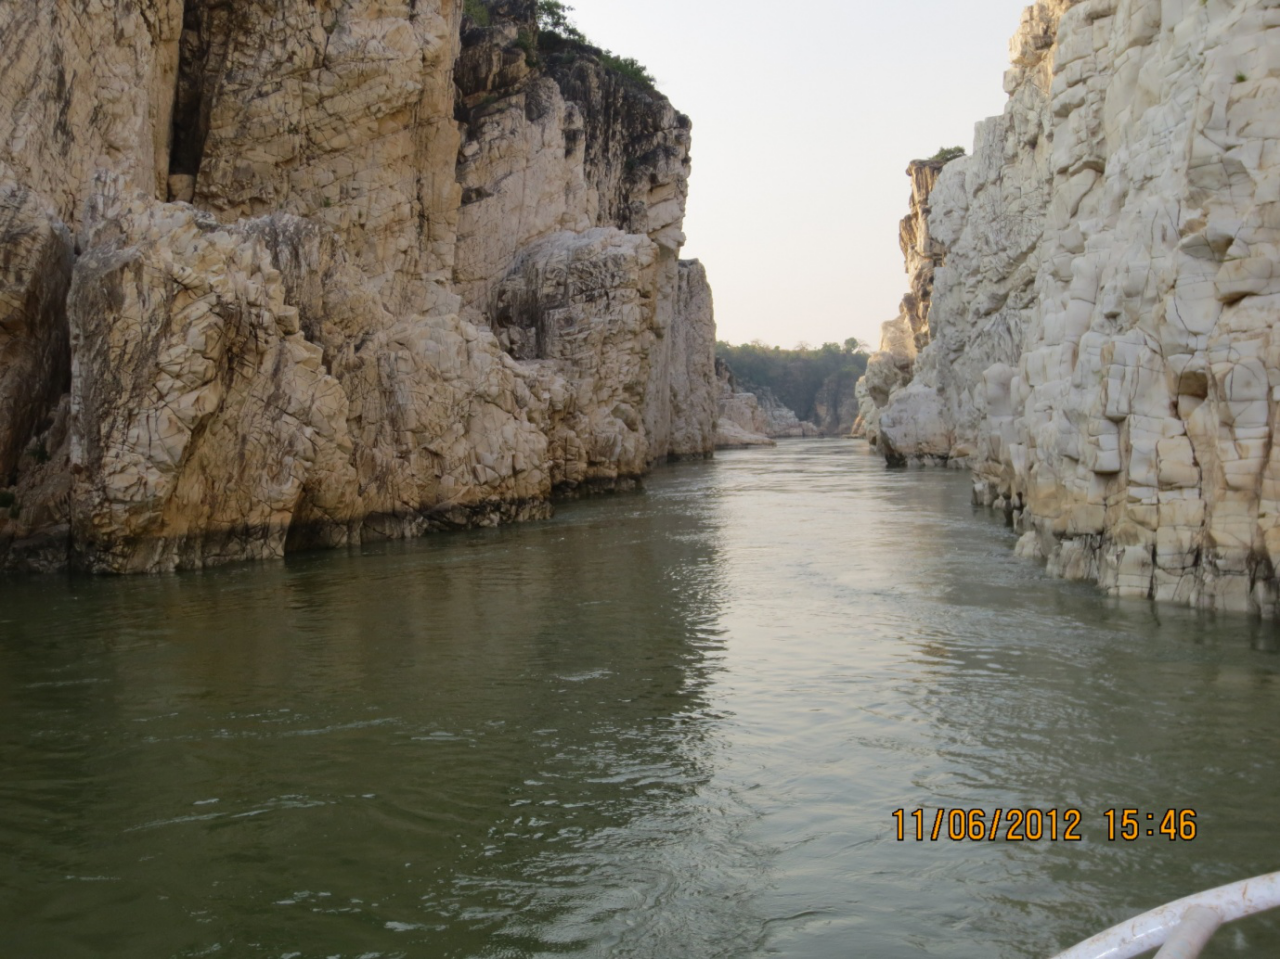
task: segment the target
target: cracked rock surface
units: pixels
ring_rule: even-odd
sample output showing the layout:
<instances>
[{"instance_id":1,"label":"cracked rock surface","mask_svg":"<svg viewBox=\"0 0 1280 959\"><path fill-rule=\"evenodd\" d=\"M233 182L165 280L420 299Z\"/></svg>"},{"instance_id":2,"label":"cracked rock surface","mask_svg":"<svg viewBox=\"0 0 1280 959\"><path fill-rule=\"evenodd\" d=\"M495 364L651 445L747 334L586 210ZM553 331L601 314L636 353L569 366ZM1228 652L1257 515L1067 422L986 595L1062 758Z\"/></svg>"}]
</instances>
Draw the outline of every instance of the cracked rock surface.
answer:
<instances>
[{"instance_id":1,"label":"cracked rock surface","mask_svg":"<svg viewBox=\"0 0 1280 959\"><path fill-rule=\"evenodd\" d=\"M711 452L715 420L714 319L704 270L680 259L691 124L661 96L610 73L590 47L563 45L537 64L525 52L536 27L528 0L490 0L491 24L482 28L463 17L461 0L292 0L231 4L214 0L86 1L0 9L0 508L0 568L145 572L276 557L298 549L548 516L553 495L631 486L658 459Z\"/></svg>"},{"instance_id":2,"label":"cracked rock surface","mask_svg":"<svg viewBox=\"0 0 1280 959\"><path fill-rule=\"evenodd\" d=\"M1003 115L979 124L973 155L947 164L928 193L926 222L933 272L927 343L909 363L867 379L877 409L876 440L889 456L906 463L943 459L974 469L978 499L1010 510L1023 534L1020 553L1044 557L1057 574L1096 581L1112 593L1275 616L1280 550L1280 459L1274 443L1280 406L1280 165L1280 7L1272 0L1041 0L1025 12L1004 86L1011 97Z\"/></svg>"}]
</instances>

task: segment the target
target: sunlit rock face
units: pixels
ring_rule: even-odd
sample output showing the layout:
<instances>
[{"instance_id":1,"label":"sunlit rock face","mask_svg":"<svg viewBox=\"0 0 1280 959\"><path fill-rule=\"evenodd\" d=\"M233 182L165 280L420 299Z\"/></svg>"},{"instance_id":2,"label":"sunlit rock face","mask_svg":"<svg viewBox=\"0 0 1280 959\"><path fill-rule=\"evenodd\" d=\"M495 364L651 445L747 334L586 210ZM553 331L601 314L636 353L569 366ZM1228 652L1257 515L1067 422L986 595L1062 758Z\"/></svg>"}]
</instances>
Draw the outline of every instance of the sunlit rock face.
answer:
<instances>
[{"instance_id":1,"label":"sunlit rock face","mask_svg":"<svg viewBox=\"0 0 1280 959\"><path fill-rule=\"evenodd\" d=\"M936 263L944 254L944 248L932 241L929 231L930 197L945 163L937 161L913 161L906 170L912 184L909 211L900 224L900 243L909 280L909 291L903 298L897 317L883 324L880 347L869 359L865 374L856 385L857 418L852 428L853 435L868 438L871 443L884 451L892 463L901 462L892 437L884 436L881 424L882 414L893 392L910 384L917 355L930 341L929 315Z\"/></svg>"},{"instance_id":2,"label":"sunlit rock face","mask_svg":"<svg viewBox=\"0 0 1280 959\"><path fill-rule=\"evenodd\" d=\"M935 455L934 443L950 432L948 458L974 468L979 499L1011 509L1024 534L1021 552L1044 557L1063 576L1096 580L1111 592L1274 616L1280 548L1280 465L1272 444L1280 398L1280 345L1273 330L1280 311L1280 61L1280 10L1271 0L1081 0L1034 5L1013 42L1014 66L1005 78L1010 101L1003 116L980 124L973 156L947 164L930 193L929 236L940 249L928 316L930 341L878 416L904 425L893 447L904 460Z\"/></svg>"},{"instance_id":3,"label":"sunlit rock face","mask_svg":"<svg viewBox=\"0 0 1280 959\"><path fill-rule=\"evenodd\" d=\"M55 3L0 14L0 567L128 572L184 568L548 514L553 493L630 485L660 458L710 453L715 435L714 319L704 271L678 259L689 169L690 123L663 97L607 70L590 48L568 46L539 61L528 52L537 29L529 0L492 0L487 27L464 18L459 0L349 0L230 4L211 0L142 0L75 11Z\"/></svg>"}]
</instances>

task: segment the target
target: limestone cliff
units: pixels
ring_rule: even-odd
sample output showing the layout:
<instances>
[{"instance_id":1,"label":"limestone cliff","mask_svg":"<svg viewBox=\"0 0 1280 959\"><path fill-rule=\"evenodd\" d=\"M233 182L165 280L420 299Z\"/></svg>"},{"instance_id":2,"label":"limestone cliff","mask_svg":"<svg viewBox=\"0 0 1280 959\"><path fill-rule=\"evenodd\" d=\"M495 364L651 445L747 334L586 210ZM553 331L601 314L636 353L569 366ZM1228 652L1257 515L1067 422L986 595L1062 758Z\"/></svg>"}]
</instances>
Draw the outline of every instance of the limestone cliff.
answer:
<instances>
[{"instance_id":1,"label":"limestone cliff","mask_svg":"<svg viewBox=\"0 0 1280 959\"><path fill-rule=\"evenodd\" d=\"M1048 557L1051 569L1065 576L1095 580L1114 593L1275 615L1280 555L1280 460L1273 443L1280 407L1280 344L1274 331L1280 303L1280 170L1274 157L1280 142L1280 9L1273 0L1042 0L1024 13L1005 86L1011 97L1004 114L978 125L973 156L947 164L929 194L928 234L937 251L928 323L929 342L879 407L879 439L904 461L942 456L975 469L980 499L1009 508L1025 533L1020 550Z\"/></svg>"},{"instance_id":2,"label":"limestone cliff","mask_svg":"<svg viewBox=\"0 0 1280 959\"><path fill-rule=\"evenodd\" d=\"M699 264L679 261L692 125L659 94L611 71L592 47L566 41L540 45L532 0L488 0L482 25L463 15L461 0L283 0L270 4L188 0L142 0L120 5L8 4L0 13L0 569L78 567L113 572L166 570L548 514L552 494L631 485L658 459L711 452L717 391L710 291Z\"/></svg>"}]
</instances>

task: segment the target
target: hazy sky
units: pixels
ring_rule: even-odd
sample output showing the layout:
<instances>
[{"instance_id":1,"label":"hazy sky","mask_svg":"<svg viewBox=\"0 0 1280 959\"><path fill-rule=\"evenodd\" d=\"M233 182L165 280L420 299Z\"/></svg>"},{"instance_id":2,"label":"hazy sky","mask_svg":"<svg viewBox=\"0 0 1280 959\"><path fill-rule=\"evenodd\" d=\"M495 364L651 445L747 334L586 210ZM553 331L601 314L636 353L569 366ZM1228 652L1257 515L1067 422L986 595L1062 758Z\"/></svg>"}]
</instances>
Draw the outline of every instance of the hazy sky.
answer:
<instances>
[{"instance_id":1,"label":"hazy sky","mask_svg":"<svg viewBox=\"0 0 1280 959\"><path fill-rule=\"evenodd\" d=\"M898 223L907 211L909 183L904 173L907 163L951 144L972 148L974 122L1002 111L1009 42L1028 0L818 0L788 4L758 0L570 0L578 26L596 43L645 64L676 107L693 118L693 170L684 255L704 261L714 290L719 338L739 343L758 338L776 346L841 341L852 335L878 346L880 323L894 317L907 284L898 243Z\"/></svg>"}]
</instances>

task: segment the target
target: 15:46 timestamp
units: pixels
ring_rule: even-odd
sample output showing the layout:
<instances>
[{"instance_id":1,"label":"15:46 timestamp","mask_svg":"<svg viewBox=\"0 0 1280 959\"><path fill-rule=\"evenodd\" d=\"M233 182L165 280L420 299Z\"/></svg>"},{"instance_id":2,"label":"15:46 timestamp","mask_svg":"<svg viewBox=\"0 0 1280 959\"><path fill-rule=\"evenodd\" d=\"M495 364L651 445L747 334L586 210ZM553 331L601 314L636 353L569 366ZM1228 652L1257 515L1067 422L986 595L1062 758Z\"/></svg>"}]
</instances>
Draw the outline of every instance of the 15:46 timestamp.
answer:
<instances>
[{"instance_id":1,"label":"15:46 timestamp","mask_svg":"<svg viewBox=\"0 0 1280 959\"><path fill-rule=\"evenodd\" d=\"M1144 835L1148 837L1163 836L1171 840L1194 840L1197 834L1196 813L1193 809L1167 809L1161 813L1147 812L1134 808L1121 808L1104 811L1103 815L1107 822L1107 837L1109 841L1133 841Z\"/></svg>"}]
</instances>

